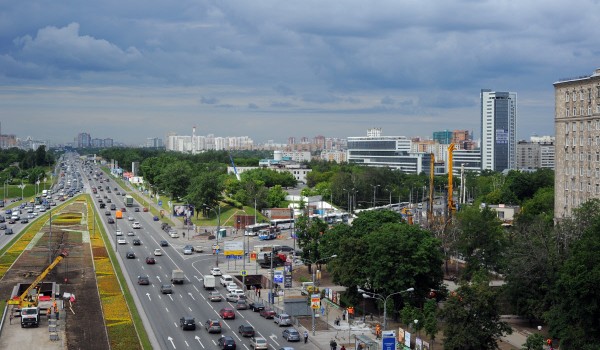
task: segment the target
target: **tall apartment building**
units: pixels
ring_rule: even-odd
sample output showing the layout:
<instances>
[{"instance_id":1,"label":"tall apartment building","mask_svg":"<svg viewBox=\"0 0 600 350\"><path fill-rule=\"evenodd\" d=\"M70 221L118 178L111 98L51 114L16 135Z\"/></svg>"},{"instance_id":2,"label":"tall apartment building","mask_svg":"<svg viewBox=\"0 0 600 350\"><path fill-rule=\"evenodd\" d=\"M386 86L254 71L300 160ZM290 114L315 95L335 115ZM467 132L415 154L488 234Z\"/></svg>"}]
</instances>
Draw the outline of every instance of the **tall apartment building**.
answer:
<instances>
[{"instance_id":1,"label":"tall apartment building","mask_svg":"<svg viewBox=\"0 0 600 350\"><path fill-rule=\"evenodd\" d=\"M555 138L556 142L555 177L555 198L554 215L556 220L571 216L573 210L589 199L600 198L600 69L596 69L592 75L568 79L564 79L554 83L555 95Z\"/></svg>"},{"instance_id":2,"label":"tall apartment building","mask_svg":"<svg viewBox=\"0 0 600 350\"><path fill-rule=\"evenodd\" d=\"M445 131L434 131L433 134L433 140L441 144L449 144L453 142L454 137L453 132L448 130L443 130Z\"/></svg>"},{"instance_id":3,"label":"tall apartment building","mask_svg":"<svg viewBox=\"0 0 600 350\"><path fill-rule=\"evenodd\" d=\"M205 136L197 136L177 135L173 133L167 135L166 150L188 153L194 153L209 150L248 150L253 149L253 140L246 136L236 137L216 137L212 134Z\"/></svg>"},{"instance_id":4,"label":"tall apartment building","mask_svg":"<svg viewBox=\"0 0 600 350\"><path fill-rule=\"evenodd\" d=\"M531 137L530 141L521 140L517 144L517 169L521 170L525 169L530 170L545 168L554 169L555 154L554 137L547 136L545 137Z\"/></svg>"},{"instance_id":5,"label":"tall apartment building","mask_svg":"<svg viewBox=\"0 0 600 350\"><path fill-rule=\"evenodd\" d=\"M92 146L91 139L91 135L88 133L79 133L76 138L77 148L88 148Z\"/></svg>"},{"instance_id":6,"label":"tall apartment building","mask_svg":"<svg viewBox=\"0 0 600 350\"><path fill-rule=\"evenodd\" d=\"M163 141L161 138L147 138L146 143L146 148L164 148Z\"/></svg>"},{"instance_id":7,"label":"tall apartment building","mask_svg":"<svg viewBox=\"0 0 600 350\"><path fill-rule=\"evenodd\" d=\"M500 171L516 169L517 120L517 95L513 92L495 92L488 89L482 89L480 94L481 102L481 144L482 170L489 170Z\"/></svg>"}]
</instances>

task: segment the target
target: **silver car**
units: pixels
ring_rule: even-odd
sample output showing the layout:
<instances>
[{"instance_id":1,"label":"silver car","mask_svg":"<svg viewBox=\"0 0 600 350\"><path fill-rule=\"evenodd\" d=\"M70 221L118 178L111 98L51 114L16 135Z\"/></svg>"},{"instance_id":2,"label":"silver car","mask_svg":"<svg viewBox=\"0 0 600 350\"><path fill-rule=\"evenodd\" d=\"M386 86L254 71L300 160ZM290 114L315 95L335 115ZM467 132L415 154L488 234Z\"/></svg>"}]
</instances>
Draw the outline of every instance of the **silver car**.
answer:
<instances>
[{"instance_id":1,"label":"silver car","mask_svg":"<svg viewBox=\"0 0 600 350\"><path fill-rule=\"evenodd\" d=\"M275 323L279 324L277 325L280 326L288 326L292 325L292 321L291 317L287 314L283 313L279 314L275 314L273 318Z\"/></svg>"}]
</instances>

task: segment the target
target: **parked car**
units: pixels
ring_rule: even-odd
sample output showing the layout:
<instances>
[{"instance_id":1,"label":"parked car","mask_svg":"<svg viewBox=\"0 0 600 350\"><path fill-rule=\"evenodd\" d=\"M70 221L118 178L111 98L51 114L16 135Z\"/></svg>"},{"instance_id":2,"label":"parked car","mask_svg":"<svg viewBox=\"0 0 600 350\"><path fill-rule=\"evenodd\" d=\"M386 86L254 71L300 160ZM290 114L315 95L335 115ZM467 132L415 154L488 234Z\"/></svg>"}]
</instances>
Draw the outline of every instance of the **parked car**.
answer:
<instances>
[{"instance_id":1,"label":"parked car","mask_svg":"<svg viewBox=\"0 0 600 350\"><path fill-rule=\"evenodd\" d=\"M249 308L253 311L255 312L264 310L265 309L265 305L260 301L254 301L249 304Z\"/></svg>"},{"instance_id":2,"label":"parked car","mask_svg":"<svg viewBox=\"0 0 600 350\"><path fill-rule=\"evenodd\" d=\"M235 314L234 310L228 307L224 308L223 308L219 311L219 315L224 319L235 319Z\"/></svg>"},{"instance_id":3,"label":"parked car","mask_svg":"<svg viewBox=\"0 0 600 350\"><path fill-rule=\"evenodd\" d=\"M290 329L285 329L282 334L282 337L287 340L291 342L294 341L300 341L301 337L299 332L295 329L293 328L288 328Z\"/></svg>"},{"instance_id":4,"label":"parked car","mask_svg":"<svg viewBox=\"0 0 600 350\"><path fill-rule=\"evenodd\" d=\"M238 331L242 336L243 337L252 337L255 335L255 331L253 327L251 325L247 324L244 324L239 326Z\"/></svg>"},{"instance_id":5,"label":"parked car","mask_svg":"<svg viewBox=\"0 0 600 350\"><path fill-rule=\"evenodd\" d=\"M280 314L275 314L273 317L274 322L280 326L290 326L292 325L292 321L290 316L288 314L282 313L278 313Z\"/></svg>"},{"instance_id":6,"label":"parked car","mask_svg":"<svg viewBox=\"0 0 600 350\"><path fill-rule=\"evenodd\" d=\"M234 350L236 349L236 345L235 341L232 337L228 336L223 336L218 339L218 346L220 349L229 350Z\"/></svg>"},{"instance_id":7,"label":"parked car","mask_svg":"<svg viewBox=\"0 0 600 350\"><path fill-rule=\"evenodd\" d=\"M140 285L149 285L149 277L147 276L138 276L137 283Z\"/></svg>"},{"instance_id":8,"label":"parked car","mask_svg":"<svg viewBox=\"0 0 600 350\"><path fill-rule=\"evenodd\" d=\"M163 294L171 294L172 292L172 285L170 284L162 284L160 288L160 292Z\"/></svg>"},{"instance_id":9,"label":"parked car","mask_svg":"<svg viewBox=\"0 0 600 350\"><path fill-rule=\"evenodd\" d=\"M221 333L222 329L221 330L221 325L219 320L212 320L210 319L205 322L205 329L210 333Z\"/></svg>"},{"instance_id":10,"label":"parked car","mask_svg":"<svg viewBox=\"0 0 600 350\"><path fill-rule=\"evenodd\" d=\"M181 317L180 320L180 327L184 330L194 330L196 329L196 325L195 320L193 317Z\"/></svg>"}]
</instances>

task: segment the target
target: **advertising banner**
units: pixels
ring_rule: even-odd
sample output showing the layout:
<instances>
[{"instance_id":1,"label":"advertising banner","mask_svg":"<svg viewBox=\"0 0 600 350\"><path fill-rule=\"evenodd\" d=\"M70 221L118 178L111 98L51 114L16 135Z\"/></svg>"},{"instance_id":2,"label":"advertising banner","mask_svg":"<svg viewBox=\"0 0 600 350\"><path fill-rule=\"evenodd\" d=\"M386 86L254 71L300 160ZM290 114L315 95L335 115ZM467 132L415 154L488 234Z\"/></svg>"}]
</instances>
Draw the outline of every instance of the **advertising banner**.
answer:
<instances>
[{"instance_id":1,"label":"advertising banner","mask_svg":"<svg viewBox=\"0 0 600 350\"><path fill-rule=\"evenodd\" d=\"M225 241L224 243L223 241L224 249L224 255L227 256L239 256L243 257L244 253L243 245L243 241Z\"/></svg>"}]
</instances>

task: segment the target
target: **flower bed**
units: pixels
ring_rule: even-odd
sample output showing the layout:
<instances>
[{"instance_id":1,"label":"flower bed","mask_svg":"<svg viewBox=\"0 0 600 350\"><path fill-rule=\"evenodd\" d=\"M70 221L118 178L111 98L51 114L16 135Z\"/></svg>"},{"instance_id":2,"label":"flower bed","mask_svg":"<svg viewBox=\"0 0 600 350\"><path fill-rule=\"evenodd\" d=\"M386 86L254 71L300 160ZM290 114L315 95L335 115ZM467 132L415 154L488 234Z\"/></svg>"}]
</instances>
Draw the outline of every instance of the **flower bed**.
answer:
<instances>
[{"instance_id":1,"label":"flower bed","mask_svg":"<svg viewBox=\"0 0 600 350\"><path fill-rule=\"evenodd\" d=\"M124 349L141 349L140 340L132 319L124 294L116 274L105 245L104 238L105 234L100 226L101 234L96 234L90 238L95 266L97 285L102 306L102 310L106 324L111 348L115 350ZM91 215L95 215L91 202L88 197L87 204L87 223L89 229L94 223L94 219Z\"/></svg>"}]
</instances>

